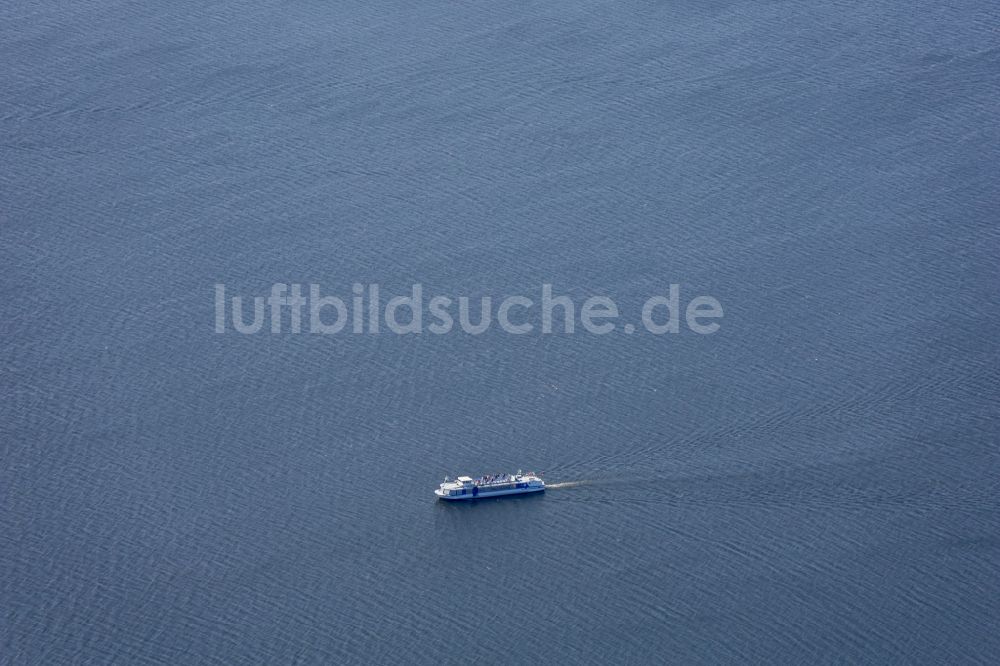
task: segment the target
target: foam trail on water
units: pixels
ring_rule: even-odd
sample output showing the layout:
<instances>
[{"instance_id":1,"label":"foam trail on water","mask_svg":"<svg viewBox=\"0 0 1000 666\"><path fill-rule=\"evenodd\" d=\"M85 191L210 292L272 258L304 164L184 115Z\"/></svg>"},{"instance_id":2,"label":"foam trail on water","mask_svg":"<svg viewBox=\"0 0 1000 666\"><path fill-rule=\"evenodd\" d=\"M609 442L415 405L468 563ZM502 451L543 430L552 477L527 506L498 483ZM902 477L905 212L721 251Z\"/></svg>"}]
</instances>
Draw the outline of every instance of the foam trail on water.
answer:
<instances>
[{"instance_id":1,"label":"foam trail on water","mask_svg":"<svg viewBox=\"0 0 1000 666\"><path fill-rule=\"evenodd\" d=\"M554 489L569 488L579 486L588 482L584 480L578 481L571 481L552 484L545 484L545 490Z\"/></svg>"}]
</instances>

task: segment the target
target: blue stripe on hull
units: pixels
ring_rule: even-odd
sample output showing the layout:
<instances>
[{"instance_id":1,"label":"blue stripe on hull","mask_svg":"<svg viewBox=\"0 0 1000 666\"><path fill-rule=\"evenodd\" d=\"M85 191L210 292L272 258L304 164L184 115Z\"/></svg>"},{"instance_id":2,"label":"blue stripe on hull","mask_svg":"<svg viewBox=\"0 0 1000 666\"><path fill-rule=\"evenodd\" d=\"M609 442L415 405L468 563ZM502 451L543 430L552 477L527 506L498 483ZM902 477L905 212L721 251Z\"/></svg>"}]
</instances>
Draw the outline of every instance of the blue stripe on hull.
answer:
<instances>
[{"instance_id":1,"label":"blue stripe on hull","mask_svg":"<svg viewBox=\"0 0 1000 666\"><path fill-rule=\"evenodd\" d=\"M455 496L437 496L441 499L447 501L469 501L479 499L487 499L495 497L502 497L506 496L528 494L542 492L546 489L544 487L533 489L520 489L490 493L480 493L477 495L468 494Z\"/></svg>"}]
</instances>

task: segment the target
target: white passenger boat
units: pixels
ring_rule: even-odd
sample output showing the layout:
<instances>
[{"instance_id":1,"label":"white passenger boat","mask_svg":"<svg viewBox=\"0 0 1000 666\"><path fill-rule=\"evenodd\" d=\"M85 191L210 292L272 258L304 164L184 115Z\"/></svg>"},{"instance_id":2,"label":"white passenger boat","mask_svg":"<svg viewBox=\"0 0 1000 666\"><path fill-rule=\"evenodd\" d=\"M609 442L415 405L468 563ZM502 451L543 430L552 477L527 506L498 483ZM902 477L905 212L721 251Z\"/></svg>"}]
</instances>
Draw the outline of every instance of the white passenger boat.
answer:
<instances>
[{"instance_id":1,"label":"white passenger boat","mask_svg":"<svg viewBox=\"0 0 1000 666\"><path fill-rule=\"evenodd\" d=\"M441 500L468 500L508 495L531 493L544 491L545 487L544 481L538 476L533 473L523 473L519 472L515 474L503 474L485 475L474 479L467 476L460 476L453 480L446 479L434 492Z\"/></svg>"}]
</instances>

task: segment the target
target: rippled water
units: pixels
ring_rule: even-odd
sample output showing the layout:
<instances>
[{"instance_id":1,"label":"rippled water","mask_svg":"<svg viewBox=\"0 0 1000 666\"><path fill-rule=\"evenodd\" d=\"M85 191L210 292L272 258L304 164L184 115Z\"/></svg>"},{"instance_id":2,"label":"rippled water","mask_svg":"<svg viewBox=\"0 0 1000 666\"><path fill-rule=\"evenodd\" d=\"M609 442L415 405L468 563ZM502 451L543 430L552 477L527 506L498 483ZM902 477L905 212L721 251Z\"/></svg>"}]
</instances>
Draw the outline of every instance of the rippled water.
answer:
<instances>
[{"instance_id":1,"label":"rippled water","mask_svg":"<svg viewBox=\"0 0 1000 666\"><path fill-rule=\"evenodd\" d=\"M1000 536L998 532L998 258L1000 47L993 3L801 2L235 3L15 2L0 7L0 221L2 272L0 375L0 633L4 663L484 662L631 663L990 662L1000 647ZM535 296L543 281L576 298L608 294L634 322L643 299L679 282L685 298L710 293L726 307L716 335L350 335L213 334L213 284L247 296L264 294L273 282L317 282L344 295L355 280L398 294L420 281L429 294ZM453 505L434 502L431 491L444 475L519 469L543 470L552 488L542 496Z\"/></svg>"}]
</instances>

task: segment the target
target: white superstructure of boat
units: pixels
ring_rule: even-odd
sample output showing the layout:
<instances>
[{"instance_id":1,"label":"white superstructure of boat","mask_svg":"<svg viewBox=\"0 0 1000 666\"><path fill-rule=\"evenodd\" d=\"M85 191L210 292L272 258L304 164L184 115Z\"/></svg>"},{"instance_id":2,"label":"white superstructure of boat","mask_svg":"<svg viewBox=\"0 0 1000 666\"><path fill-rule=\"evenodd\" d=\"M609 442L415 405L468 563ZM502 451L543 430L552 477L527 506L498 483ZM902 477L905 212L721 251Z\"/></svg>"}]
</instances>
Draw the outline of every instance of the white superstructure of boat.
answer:
<instances>
[{"instance_id":1,"label":"white superstructure of boat","mask_svg":"<svg viewBox=\"0 0 1000 666\"><path fill-rule=\"evenodd\" d=\"M440 499L449 500L467 500L492 497L539 492L545 489L544 481L539 476L532 473L523 473L519 471L515 474L500 474L486 475L476 478L465 476L460 476L453 480L446 479L434 492Z\"/></svg>"}]
</instances>

